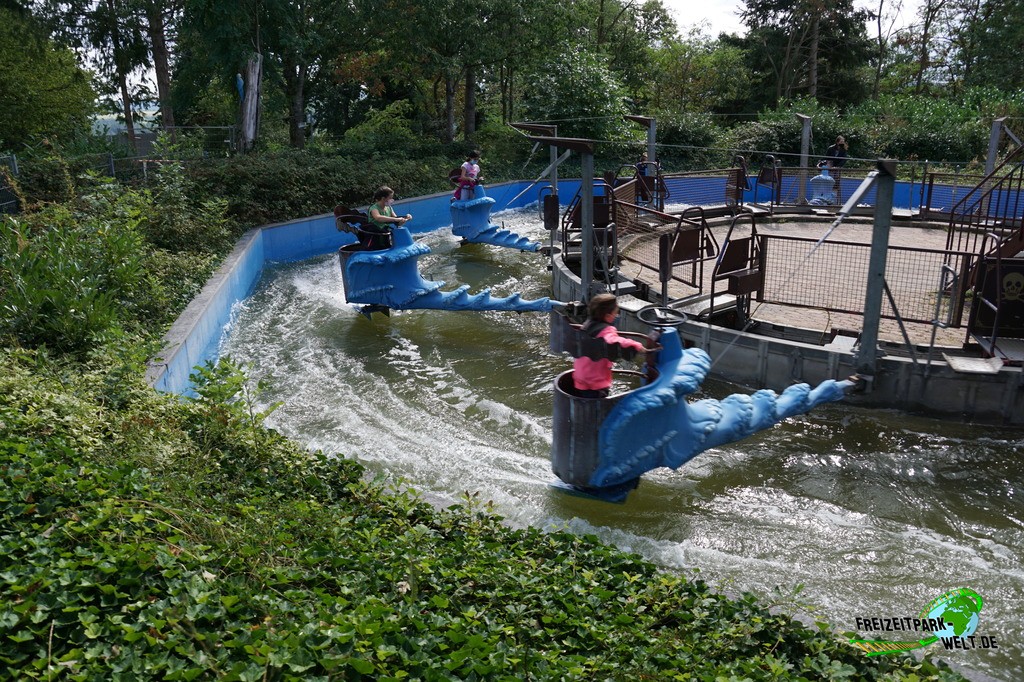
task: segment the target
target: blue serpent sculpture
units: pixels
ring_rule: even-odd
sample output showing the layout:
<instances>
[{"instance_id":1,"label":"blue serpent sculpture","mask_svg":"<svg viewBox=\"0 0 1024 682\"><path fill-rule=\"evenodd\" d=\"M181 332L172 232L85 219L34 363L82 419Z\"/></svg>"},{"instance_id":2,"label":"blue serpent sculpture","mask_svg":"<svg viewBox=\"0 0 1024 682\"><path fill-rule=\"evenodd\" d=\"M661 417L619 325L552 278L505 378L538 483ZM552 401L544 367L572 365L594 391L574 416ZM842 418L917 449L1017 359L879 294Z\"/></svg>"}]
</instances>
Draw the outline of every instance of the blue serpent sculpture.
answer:
<instances>
[{"instance_id":1,"label":"blue serpent sculpture","mask_svg":"<svg viewBox=\"0 0 1024 682\"><path fill-rule=\"evenodd\" d=\"M624 484L657 467L678 468L701 452L720 445L742 439L754 433L768 428L788 417L804 413L822 403L841 400L855 383L849 380L825 380L815 388L803 383L787 387L781 395L764 388L750 395L734 393L722 400L708 399L690 402L685 398L698 389L710 370L711 360L705 351L693 348L684 350L675 329L664 329L661 338L662 349L657 360L658 378L623 397L604 420L599 433L598 446L598 465L590 480L591 486L602 487Z\"/></svg>"},{"instance_id":2,"label":"blue serpent sculpture","mask_svg":"<svg viewBox=\"0 0 1024 682\"><path fill-rule=\"evenodd\" d=\"M642 387L604 399L582 398L574 393L572 371L564 372L556 379L553 416L552 469L560 481L551 485L562 491L610 502L623 502L644 473L660 467L678 468L705 450L740 439L770 427L788 417L806 412L825 402L841 400L857 384L856 377L844 381L826 380L813 389L805 383L787 387L781 394L765 389L749 395L735 393L722 400L707 399L690 402L687 397L697 391L712 366L707 352L696 348L684 349L675 328L660 328L660 347L648 351L649 361L656 364ZM568 351L575 357L604 357L610 360L629 357L618 344L595 344L581 329L564 336L565 324L552 334L552 351Z\"/></svg>"},{"instance_id":3,"label":"blue serpent sculpture","mask_svg":"<svg viewBox=\"0 0 1024 682\"><path fill-rule=\"evenodd\" d=\"M463 285L453 291L439 291L445 282L424 280L418 270L418 258L431 252L426 245L414 242L408 228L396 227L392 230L393 246L383 250L361 250L352 245L344 247L339 251L340 263L347 302L364 305L362 313L382 312L387 313L389 309L431 309L465 311L547 312L562 305L548 298L525 300L518 293L505 297L492 297L488 289L472 295L468 292L469 286Z\"/></svg>"},{"instance_id":4,"label":"blue serpent sculpture","mask_svg":"<svg viewBox=\"0 0 1024 682\"><path fill-rule=\"evenodd\" d=\"M528 251L538 251L542 246L524 237L490 224L490 213L495 200L487 195L483 185L476 185L473 199L451 201L452 233L471 243L482 243Z\"/></svg>"}]
</instances>

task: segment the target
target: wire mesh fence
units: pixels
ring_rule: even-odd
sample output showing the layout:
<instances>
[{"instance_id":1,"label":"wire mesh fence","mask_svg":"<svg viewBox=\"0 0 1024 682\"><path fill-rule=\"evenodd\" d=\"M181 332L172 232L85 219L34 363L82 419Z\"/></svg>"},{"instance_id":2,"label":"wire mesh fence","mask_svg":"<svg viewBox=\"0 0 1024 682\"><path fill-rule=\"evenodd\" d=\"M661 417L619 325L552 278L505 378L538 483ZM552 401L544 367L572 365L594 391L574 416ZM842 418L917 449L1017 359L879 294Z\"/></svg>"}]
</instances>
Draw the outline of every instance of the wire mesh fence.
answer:
<instances>
[{"instance_id":1,"label":"wire mesh fence","mask_svg":"<svg viewBox=\"0 0 1024 682\"><path fill-rule=\"evenodd\" d=\"M837 312L863 314L864 293L867 288L871 244L840 241L825 241L815 248L816 240L811 238L779 235L759 235L762 246L764 285L762 297L764 302L800 307L828 309ZM970 253L896 246L890 246L887 253L885 279L896 305L895 311L886 299L883 304L882 316L893 320L897 315L906 321L930 323L936 318L936 303L939 307L939 320L948 319L953 311L953 327L961 323L955 292L938 290L943 265L947 265L959 273L967 272L976 257Z\"/></svg>"},{"instance_id":2,"label":"wire mesh fence","mask_svg":"<svg viewBox=\"0 0 1024 682\"><path fill-rule=\"evenodd\" d=\"M18 172L17 163L17 158L13 155L0 156L0 165L7 171L4 173L0 173L0 213L16 213L19 209L19 201L8 181L8 177L12 178L16 177Z\"/></svg>"},{"instance_id":3,"label":"wire mesh fence","mask_svg":"<svg viewBox=\"0 0 1024 682\"><path fill-rule=\"evenodd\" d=\"M126 184L139 184L148 181L160 164L172 161L178 163L197 159L229 155L237 150L238 132L236 126L177 126L146 132L145 144L138 144L143 137L142 133L136 135L135 146L141 153L128 155L106 152L68 156L61 159L67 171L75 176L88 172L111 178ZM17 181L25 163L31 163L30 159L19 160L16 154L0 155L0 168L7 170L7 175L0 173L0 213L18 213L21 209L18 199L8 179ZM159 131L171 145L170 149L154 145ZM126 140L122 132L109 137Z\"/></svg>"}]
</instances>

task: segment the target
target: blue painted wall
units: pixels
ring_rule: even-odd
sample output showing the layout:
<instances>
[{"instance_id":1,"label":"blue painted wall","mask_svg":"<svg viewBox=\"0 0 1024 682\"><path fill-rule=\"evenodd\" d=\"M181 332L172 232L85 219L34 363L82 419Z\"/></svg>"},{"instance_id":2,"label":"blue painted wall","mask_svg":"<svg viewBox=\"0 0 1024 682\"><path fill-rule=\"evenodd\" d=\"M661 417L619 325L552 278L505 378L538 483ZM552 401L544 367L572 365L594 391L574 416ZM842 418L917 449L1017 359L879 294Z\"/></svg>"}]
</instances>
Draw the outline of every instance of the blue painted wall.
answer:
<instances>
[{"instance_id":1,"label":"blue painted wall","mask_svg":"<svg viewBox=\"0 0 1024 682\"><path fill-rule=\"evenodd\" d=\"M151 361L147 376L151 385L163 392L185 394L190 391L190 375L194 367L216 356L219 344L230 321L233 306L248 297L258 283L267 262L293 262L333 252L343 245L354 241L353 235L336 230L333 213L259 227L245 234L222 266L207 283L200 294L186 309L166 336L164 356ZM408 225L414 233L423 233L452 225L449 205L450 193L439 194L397 201L394 207L399 214L412 213L415 218ZM532 187L526 180L487 187L489 195L496 199L494 211L523 207L537 202L539 189L545 182ZM559 183L560 196L567 200L574 196L580 185L579 179Z\"/></svg>"},{"instance_id":2,"label":"blue painted wall","mask_svg":"<svg viewBox=\"0 0 1024 682\"><path fill-rule=\"evenodd\" d=\"M161 391L181 394L189 391L192 368L215 356L218 344L229 322L233 305L251 294L260 278L265 260L263 231L258 229L246 233L221 267L206 284L200 294L188 306L165 337L165 356L151 360L147 377L150 384Z\"/></svg>"},{"instance_id":3,"label":"blue painted wall","mask_svg":"<svg viewBox=\"0 0 1024 682\"><path fill-rule=\"evenodd\" d=\"M192 368L216 356L219 343L229 322L233 306L250 295L259 281L265 263L298 261L335 251L343 245L354 241L354 236L336 229L333 213L258 228L246 234L223 265L179 318L166 337L165 356L152 361L147 375L151 385L161 391L183 394L189 391ZM450 192L396 201L396 210L399 214L412 213L415 218L408 225L413 233L423 233L452 225L449 207ZM488 195L496 200L493 212L535 204L546 180L534 185L526 181L511 182L487 187ZM724 177L695 178L685 194L697 197L724 196ZM897 182L897 207L918 206L909 184ZM565 205L580 189L580 179L559 181L559 197ZM669 203L680 200L672 197Z\"/></svg>"}]
</instances>

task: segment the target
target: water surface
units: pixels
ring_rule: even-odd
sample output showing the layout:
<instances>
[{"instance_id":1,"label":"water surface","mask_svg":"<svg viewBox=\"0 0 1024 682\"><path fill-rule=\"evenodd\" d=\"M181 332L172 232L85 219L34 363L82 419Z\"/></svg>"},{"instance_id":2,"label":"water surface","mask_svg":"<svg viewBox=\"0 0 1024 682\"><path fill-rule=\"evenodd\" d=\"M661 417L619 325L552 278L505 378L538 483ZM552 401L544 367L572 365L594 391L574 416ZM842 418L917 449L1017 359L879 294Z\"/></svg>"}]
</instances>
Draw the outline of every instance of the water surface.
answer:
<instances>
[{"instance_id":1,"label":"water surface","mask_svg":"<svg viewBox=\"0 0 1024 682\"><path fill-rule=\"evenodd\" d=\"M221 352L252 365L251 378L267 380L263 402L284 401L267 424L309 447L352 457L376 471L405 479L425 494L455 503L468 490L495 502L498 512L511 522L590 533L674 571L693 574L730 593L753 591L769 601L797 602L841 631L853 630L855 617L914 616L932 599L955 587L971 587L986 600L977 635L995 636L1000 649L944 652L943 659L1009 682L1024 679L1021 650L1024 645L1024 508L1019 497L1023 485L1020 433L831 405L735 444L707 452L679 470L650 472L624 505L609 505L563 495L550 490L551 382L572 361L548 354L548 316L537 314L405 311L367 321L345 302L335 256L268 268L255 294L239 306ZM421 237L434 252L420 261L425 277L477 290L490 286L495 295L547 296L549 289L546 257L478 245L461 246L447 229ZM534 212L498 214L494 221L540 241L548 239ZM705 394L719 398L736 389L708 381ZM893 639L911 639L907 633L890 633Z\"/></svg>"}]
</instances>

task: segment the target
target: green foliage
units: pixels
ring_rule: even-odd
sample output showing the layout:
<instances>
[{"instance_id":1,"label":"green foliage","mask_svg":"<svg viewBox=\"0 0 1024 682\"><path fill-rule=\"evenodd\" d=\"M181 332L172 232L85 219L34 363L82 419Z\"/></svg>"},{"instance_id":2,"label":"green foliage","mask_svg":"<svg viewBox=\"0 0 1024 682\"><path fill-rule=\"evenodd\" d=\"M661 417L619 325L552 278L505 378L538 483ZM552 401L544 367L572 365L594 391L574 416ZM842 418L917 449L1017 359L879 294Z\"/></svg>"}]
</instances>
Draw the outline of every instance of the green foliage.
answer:
<instances>
[{"instance_id":1,"label":"green foliage","mask_svg":"<svg viewBox=\"0 0 1024 682\"><path fill-rule=\"evenodd\" d=\"M195 185L202 188L207 196L227 197L229 216L242 227L252 227L295 218L330 212L336 204L363 205L369 203L375 190L385 184L394 188L400 196L414 196L448 189L447 170L461 162L445 156L405 158L397 151L393 157L385 154L375 155L370 149L360 148L345 155L324 155L291 151L247 156L230 159L213 159L190 165L187 170Z\"/></svg>"},{"instance_id":2,"label":"green foliage","mask_svg":"<svg viewBox=\"0 0 1024 682\"><path fill-rule=\"evenodd\" d=\"M7 149L19 152L23 145L47 137L57 139L68 138L88 128L90 118L94 111L95 96L87 73L78 67L74 54L68 49L59 47L27 17L7 8L0 8L0 113L0 150Z\"/></svg>"},{"instance_id":3,"label":"green foliage","mask_svg":"<svg viewBox=\"0 0 1024 682\"><path fill-rule=\"evenodd\" d=\"M683 113L657 118L659 148L658 157L662 165L673 169L719 167L722 162L721 155L711 149L720 146L725 136L724 132L708 114Z\"/></svg>"},{"instance_id":4,"label":"green foliage","mask_svg":"<svg viewBox=\"0 0 1024 682\"><path fill-rule=\"evenodd\" d=\"M168 167L154 192L128 190L109 181L86 175L81 181L80 194L73 202L45 205L16 218L6 217L0 225L0 336L28 347L46 346L57 351L81 355L122 330L138 330L157 334L202 286L216 264L215 255L231 247L223 216L223 200L194 201L188 198L179 169Z\"/></svg>"},{"instance_id":5,"label":"green foliage","mask_svg":"<svg viewBox=\"0 0 1024 682\"><path fill-rule=\"evenodd\" d=\"M750 153L751 158L757 156L751 152L775 154L799 154L801 141L801 124L795 116L790 114L782 116L773 116L753 122L739 124L729 131L727 138L729 147L738 151Z\"/></svg>"},{"instance_id":6,"label":"green foliage","mask_svg":"<svg viewBox=\"0 0 1024 682\"><path fill-rule=\"evenodd\" d=\"M195 401L159 396L142 383L138 353L97 353L81 364L33 353L0 351L0 557L0 590L0 635L6 643L0 658L12 679L278 679L592 680L596 679L763 680L815 679L953 681L961 677L931 662L904 658L869 659L824 628L808 628L769 611L749 594L732 601L589 537L505 527L474 494L447 510L434 510L410 495L365 479L358 463L301 450L259 424L266 410L257 410L237 366L227 363L202 369Z\"/></svg>"},{"instance_id":7,"label":"green foliage","mask_svg":"<svg viewBox=\"0 0 1024 682\"><path fill-rule=\"evenodd\" d=\"M223 252L231 246L231 234L226 216L228 201L220 197L200 198L202 195L190 180L179 162L170 161L156 165L152 185L152 209L144 225L144 231L149 242L157 247L174 252L189 251Z\"/></svg>"},{"instance_id":8,"label":"green foliage","mask_svg":"<svg viewBox=\"0 0 1024 682\"><path fill-rule=\"evenodd\" d=\"M147 280L142 265L142 239L137 230L139 216L136 208L122 204L115 209L119 220L105 220L99 217L76 224L74 217L65 207L53 207L29 220L7 219L0 226L0 289L4 294L0 317L0 333L28 346L46 345L63 352L80 353L100 336L115 326L121 314L144 304Z\"/></svg>"},{"instance_id":9,"label":"green foliage","mask_svg":"<svg viewBox=\"0 0 1024 682\"><path fill-rule=\"evenodd\" d=\"M526 77L528 84L523 95L522 107L526 120L541 121L559 121L559 135L607 140L619 138L624 130L622 117L626 112L622 87L599 54L583 50L567 50L557 66L547 63Z\"/></svg>"},{"instance_id":10,"label":"green foliage","mask_svg":"<svg viewBox=\"0 0 1024 682\"><path fill-rule=\"evenodd\" d=\"M650 76L654 81L651 101L659 121L666 115L671 116L685 112L704 113L733 113L749 99L752 71L745 63L745 53L741 48L718 41L711 41L697 34L685 39L667 41L654 49Z\"/></svg>"},{"instance_id":11,"label":"green foliage","mask_svg":"<svg viewBox=\"0 0 1024 682\"><path fill-rule=\"evenodd\" d=\"M49 143L44 141L22 150L19 154L19 174L16 180L20 194L24 200L25 207L30 208L39 204L53 202L66 202L72 200L76 194L74 178L75 171L69 163L66 157L53 148Z\"/></svg>"},{"instance_id":12,"label":"green foliage","mask_svg":"<svg viewBox=\"0 0 1024 682\"><path fill-rule=\"evenodd\" d=\"M413 144L415 137L408 118L412 111L412 104L407 100L400 100L390 104L382 110L371 110L363 122L349 129L344 135L346 143L359 145L368 150L377 150L381 152L388 150L403 149Z\"/></svg>"},{"instance_id":13,"label":"green foliage","mask_svg":"<svg viewBox=\"0 0 1024 682\"><path fill-rule=\"evenodd\" d=\"M866 156L885 156L893 158L961 162L985 156L991 123L979 107L980 97L968 98L958 101L911 95L888 95L858 107L850 114L866 147Z\"/></svg>"}]
</instances>

